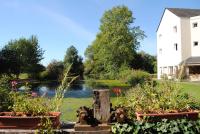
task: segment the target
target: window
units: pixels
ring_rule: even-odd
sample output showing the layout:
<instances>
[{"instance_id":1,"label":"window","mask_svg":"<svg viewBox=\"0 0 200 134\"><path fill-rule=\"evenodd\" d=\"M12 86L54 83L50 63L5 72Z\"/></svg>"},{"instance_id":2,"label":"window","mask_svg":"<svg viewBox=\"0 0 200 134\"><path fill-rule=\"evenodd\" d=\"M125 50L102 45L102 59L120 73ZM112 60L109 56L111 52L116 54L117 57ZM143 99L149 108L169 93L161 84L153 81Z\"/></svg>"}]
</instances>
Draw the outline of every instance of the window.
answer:
<instances>
[{"instance_id":1,"label":"window","mask_svg":"<svg viewBox=\"0 0 200 134\"><path fill-rule=\"evenodd\" d=\"M162 36L162 34L159 34L159 38L163 37Z\"/></svg>"},{"instance_id":2,"label":"window","mask_svg":"<svg viewBox=\"0 0 200 134\"><path fill-rule=\"evenodd\" d=\"M174 48L177 52L178 48L178 44L176 42L174 45Z\"/></svg>"},{"instance_id":3,"label":"window","mask_svg":"<svg viewBox=\"0 0 200 134\"><path fill-rule=\"evenodd\" d=\"M177 26L174 26L173 29L174 33L177 33Z\"/></svg>"},{"instance_id":4,"label":"window","mask_svg":"<svg viewBox=\"0 0 200 134\"><path fill-rule=\"evenodd\" d=\"M196 40L193 44L194 46L198 46L198 42Z\"/></svg>"},{"instance_id":5,"label":"window","mask_svg":"<svg viewBox=\"0 0 200 134\"><path fill-rule=\"evenodd\" d=\"M169 66L169 71L168 69L169 73L168 71L169 75L171 75L173 74L173 66Z\"/></svg>"},{"instance_id":6,"label":"window","mask_svg":"<svg viewBox=\"0 0 200 134\"><path fill-rule=\"evenodd\" d=\"M159 52L159 54L162 54L162 49L160 47Z\"/></svg>"},{"instance_id":7,"label":"window","mask_svg":"<svg viewBox=\"0 0 200 134\"><path fill-rule=\"evenodd\" d=\"M198 27L198 23L193 23L193 28Z\"/></svg>"}]
</instances>

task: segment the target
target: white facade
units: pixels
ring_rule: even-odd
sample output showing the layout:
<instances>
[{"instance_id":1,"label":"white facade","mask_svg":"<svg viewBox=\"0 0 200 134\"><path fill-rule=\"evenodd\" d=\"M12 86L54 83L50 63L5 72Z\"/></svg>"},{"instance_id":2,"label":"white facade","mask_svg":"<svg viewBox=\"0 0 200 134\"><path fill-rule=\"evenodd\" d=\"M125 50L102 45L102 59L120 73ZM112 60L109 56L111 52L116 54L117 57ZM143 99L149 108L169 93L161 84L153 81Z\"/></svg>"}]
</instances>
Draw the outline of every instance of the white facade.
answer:
<instances>
[{"instance_id":1,"label":"white facade","mask_svg":"<svg viewBox=\"0 0 200 134\"><path fill-rule=\"evenodd\" d=\"M157 31L157 76L159 80L163 75L168 76L168 78L175 77L179 68L180 68L179 64L188 58L194 56L200 56L200 16L190 17L181 17L173 12L167 9L165 9ZM196 26L196 25L197 22L197 27L193 27Z\"/></svg>"},{"instance_id":2,"label":"white facade","mask_svg":"<svg viewBox=\"0 0 200 134\"><path fill-rule=\"evenodd\" d=\"M197 17L192 17L190 20L191 37L191 44L192 54L190 55L195 56L199 56L200 54L200 16L195 16ZM198 42L198 45L193 44L196 42ZM194 24L197 24L197 27L194 27Z\"/></svg>"}]
</instances>

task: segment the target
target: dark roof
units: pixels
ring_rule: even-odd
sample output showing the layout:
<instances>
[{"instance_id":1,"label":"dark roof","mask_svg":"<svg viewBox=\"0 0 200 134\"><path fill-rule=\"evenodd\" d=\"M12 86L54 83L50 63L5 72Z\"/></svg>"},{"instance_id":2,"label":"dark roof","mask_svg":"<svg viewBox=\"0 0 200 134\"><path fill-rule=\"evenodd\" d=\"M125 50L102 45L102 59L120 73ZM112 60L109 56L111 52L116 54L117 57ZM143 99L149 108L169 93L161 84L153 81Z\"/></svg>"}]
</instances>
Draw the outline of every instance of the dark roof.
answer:
<instances>
[{"instance_id":1,"label":"dark roof","mask_svg":"<svg viewBox=\"0 0 200 134\"><path fill-rule=\"evenodd\" d=\"M200 14L200 9L191 9L177 8L165 8L167 9L176 15L180 17L185 17L189 18L190 17L199 16Z\"/></svg>"},{"instance_id":2,"label":"dark roof","mask_svg":"<svg viewBox=\"0 0 200 134\"><path fill-rule=\"evenodd\" d=\"M187 65L195 65L200 64L200 57L191 57L187 58L184 62L183 60L180 64Z\"/></svg>"},{"instance_id":3,"label":"dark roof","mask_svg":"<svg viewBox=\"0 0 200 134\"><path fill-rule=\"evenodd\" d=\"M176 16L181 17L185 17L189 18L190 17L199 16L200 14L200 9L192 9L178 8L165 8L164 12L163 13L158 26L156 31L158 31L158 29L162 20L163 17L166 9L167 9L176 15Z\"/></svg>"}]
</instances>

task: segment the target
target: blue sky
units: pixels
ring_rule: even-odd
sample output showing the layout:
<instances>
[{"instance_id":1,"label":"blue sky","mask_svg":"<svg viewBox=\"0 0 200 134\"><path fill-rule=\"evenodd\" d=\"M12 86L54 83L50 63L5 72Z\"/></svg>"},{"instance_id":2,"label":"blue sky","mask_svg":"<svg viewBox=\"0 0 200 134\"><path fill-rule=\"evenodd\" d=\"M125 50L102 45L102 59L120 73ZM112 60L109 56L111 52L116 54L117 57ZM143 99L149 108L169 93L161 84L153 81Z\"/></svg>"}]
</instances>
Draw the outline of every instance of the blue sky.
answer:
<instances>
[{"instance_id":1,"label":"blue sky","mask_svg":"<svg viewBox=\"0 0 200 134\"><path fill-rule=\"evenodd\" d=\"M121 5L129 6L128 7L133 13L133 15L136 19L134 25L136 26L140 26L147 36L141 43L141 48L139 49L151 54L156 55L156 30L165 7L190 8L200 8L200 0L0 0L0 48L2 48L9 40L14 39L19 39L20 37L24 37L28 38L32 35L37 35L41 48L45 50L44 59L42 60L42 64L46 65L53 59L59 60L63 60L66 50L70 45L74 45L78 50L80 55L84 57L84 52L88 45L90 45L99 31L100 19L105 11L110 9L114 6Z\"/></svg>"}]
</instances>

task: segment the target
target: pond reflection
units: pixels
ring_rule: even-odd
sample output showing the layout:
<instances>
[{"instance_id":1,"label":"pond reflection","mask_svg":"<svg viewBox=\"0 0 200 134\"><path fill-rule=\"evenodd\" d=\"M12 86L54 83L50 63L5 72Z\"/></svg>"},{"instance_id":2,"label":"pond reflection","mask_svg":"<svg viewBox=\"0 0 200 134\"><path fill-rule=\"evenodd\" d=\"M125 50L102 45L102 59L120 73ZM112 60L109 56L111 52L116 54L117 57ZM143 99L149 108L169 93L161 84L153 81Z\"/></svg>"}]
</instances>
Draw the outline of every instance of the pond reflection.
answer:
<instances>
[{"instance_id":1,"label":"pond reflection","mask_svg":"<svg viewBox=\"0 0 200 134\"><path fill-rule=\"evenodd\" d=\"M67 89L65 94L64 97L67 98L71 97L72 98L85 98L92 97L93 95L93 89L111 89L113 89L105 86L93 85L92 86L86 83L82 82L81 82L78 84L73 85ZM45 83L35 84L31 85L31 89L33 89L32 91L37 93L40 96L51 97L55 96L55 91L58 87L59 85L60 84L56 82L53 82L49 83ZM109 91L111 91L110 94L111 96L115 96L115 95L112 90ZM25 89L23 86L18 89L22 91Z\"/></svg>"}]
</instances>

